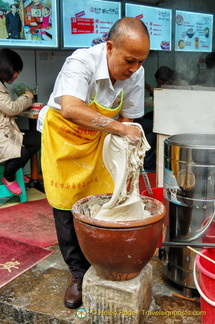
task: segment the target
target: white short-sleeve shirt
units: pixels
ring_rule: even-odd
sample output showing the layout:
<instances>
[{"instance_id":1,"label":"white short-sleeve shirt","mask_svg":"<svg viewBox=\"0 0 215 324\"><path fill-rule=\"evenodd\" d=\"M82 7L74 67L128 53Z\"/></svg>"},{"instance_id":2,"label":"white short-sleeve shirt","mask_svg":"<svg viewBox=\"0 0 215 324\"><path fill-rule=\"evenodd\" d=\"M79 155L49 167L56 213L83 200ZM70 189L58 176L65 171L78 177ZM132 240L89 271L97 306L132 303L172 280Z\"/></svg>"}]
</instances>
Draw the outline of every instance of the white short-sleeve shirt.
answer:
<instances>
[{"instance_id":1,"label":"white short-sleeve shirt","mask_svg":"<svg viewBox=\"0 0 215 324\"><path fill-rule=\"evenodd\" d=\"M79 49L72 53L72 55L67 58L56 80L53 92L52 93L48 102L48 106L58 109L61 109L61 97L64 95L74 96L82 100L88 104L91 102L97 90L98 90L97 101L100 104L108 108L115 108L119 103L121 90L124 89L124 98L122 108L120 112L123 117L132 119L140 117L144 115L144 70L142 66L130 77L132 78L121 81L115 81L114 87L110 81L107 63L107 56L106 43L103 43L87 49Z\"/></svg>"}]
</instances>

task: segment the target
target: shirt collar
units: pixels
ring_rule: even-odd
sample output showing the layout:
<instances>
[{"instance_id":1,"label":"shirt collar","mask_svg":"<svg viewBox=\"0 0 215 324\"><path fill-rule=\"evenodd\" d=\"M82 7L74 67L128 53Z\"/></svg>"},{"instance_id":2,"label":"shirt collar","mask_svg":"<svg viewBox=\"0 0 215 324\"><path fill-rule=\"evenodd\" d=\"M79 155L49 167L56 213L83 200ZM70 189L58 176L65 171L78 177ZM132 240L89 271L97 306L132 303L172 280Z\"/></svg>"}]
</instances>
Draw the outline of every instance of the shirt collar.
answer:
<instances>
[{"instance_id":1,"label":"shirt collar","mask_svg":"<svg viewBox=\"0 0 215 324\"><path fill-rule=\"evenodd\" d=\"M102 51L100 53L100 57L98 57L98 61L99 61L96 72L96 80L106 79L110 79L109 74L107 62L107 50L106 43L102 43L104 44L99 44L98 47L100 46L102 47Z\"/></svg>"}]
</instances>

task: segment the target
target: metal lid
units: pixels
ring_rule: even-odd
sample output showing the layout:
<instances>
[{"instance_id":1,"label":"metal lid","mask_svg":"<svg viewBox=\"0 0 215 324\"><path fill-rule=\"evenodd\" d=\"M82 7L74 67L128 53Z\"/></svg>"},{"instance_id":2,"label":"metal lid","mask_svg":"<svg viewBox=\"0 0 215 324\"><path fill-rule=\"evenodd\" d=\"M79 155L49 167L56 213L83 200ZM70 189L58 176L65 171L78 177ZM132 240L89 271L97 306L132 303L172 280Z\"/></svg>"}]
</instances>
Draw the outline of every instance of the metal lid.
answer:
<instances>
[{"instance_id":1,"label":"metal lid","mask_svg":"<svg viewBox=\"0 0 215 324\"><path fill-rule=\"evenodd\" d=\"M183 134L179 134L173 135L167 138L165 141L166 144L173 145L196 148L212 149L214 148L215 150L215 134L207 133L209 134L193 133L185 133Z\"/></svg>"}]
</instances>

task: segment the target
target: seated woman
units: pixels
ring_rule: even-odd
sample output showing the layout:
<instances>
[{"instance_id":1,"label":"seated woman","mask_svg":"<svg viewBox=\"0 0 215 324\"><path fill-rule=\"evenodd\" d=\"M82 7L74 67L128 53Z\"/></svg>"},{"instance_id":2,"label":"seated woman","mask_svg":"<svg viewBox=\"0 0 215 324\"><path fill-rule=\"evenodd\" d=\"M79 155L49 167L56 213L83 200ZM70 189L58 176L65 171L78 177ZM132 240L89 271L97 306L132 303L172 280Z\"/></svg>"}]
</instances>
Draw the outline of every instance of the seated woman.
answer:
<instances>
[{"instance_id":1,"label":"seated woman","mask_svg":"<svg viewBox=\"0 0 215 324\"><path fill-rule=\"evenodd\" d=\"M5 48L0 50L0 163L5 162L4 174L2 180L2 181L7 187L9 191L16 195L20 195L23 191L15 180L15 175L17 170L24 167L33 154L40 150L41 144L40 133L36 131L24 130L19 130L19 129L15 121L16 116L22 112L32 104L33 94L29 91L27 91L15 100L12 99L5 85L5 83L11 84L18 76L22 70L23 66L23 62L19 54L9 49Z\"/></svg>"},{"instance_id":2,"label":"seated woman","mask_svg":"<svg viewBox=\"0 0 215 324\"><path fill-rule=\"evenodd\" d=\"M155 77L157 85L155 86L158 88L162 87L164 85L174 85L185 86L189 85L189 84L184 75L166 66L161 66L155 73Z\"/></svg>"}]
</instances>

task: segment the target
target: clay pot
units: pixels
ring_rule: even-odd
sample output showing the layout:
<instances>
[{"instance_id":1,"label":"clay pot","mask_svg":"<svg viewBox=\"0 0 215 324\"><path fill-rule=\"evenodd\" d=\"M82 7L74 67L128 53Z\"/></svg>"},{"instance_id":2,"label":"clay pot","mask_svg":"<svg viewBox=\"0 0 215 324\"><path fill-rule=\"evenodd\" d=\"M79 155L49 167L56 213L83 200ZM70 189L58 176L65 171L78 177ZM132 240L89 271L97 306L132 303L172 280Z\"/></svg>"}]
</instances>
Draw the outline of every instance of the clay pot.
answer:
<instances>
[{"instance_id":1,"label":"clay pot","mask_svg":"<svg viewBox=\"0 0 215 324\"><path fill-rule=\"evenodd\" d=\"M105 195L98 195L86 197L80 200L74 204L72 211L74 218L74 224L78 240L83 253L87 259L96 271L97 275L104 279L115 281L129 280L139 275L139 274L152 257L156 249L162 229L163 220L165 213L165 206L159 201L149 197L142 196L142 200L146 205L146 209L150 211L152 216L141 220L135 221L110 222L94 219L90 217L90 208L94 205L99 202L101 205L106 202L111 198L111 194Z\"/></svg>"}]
</instances>

